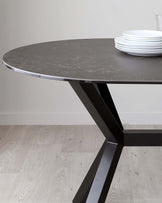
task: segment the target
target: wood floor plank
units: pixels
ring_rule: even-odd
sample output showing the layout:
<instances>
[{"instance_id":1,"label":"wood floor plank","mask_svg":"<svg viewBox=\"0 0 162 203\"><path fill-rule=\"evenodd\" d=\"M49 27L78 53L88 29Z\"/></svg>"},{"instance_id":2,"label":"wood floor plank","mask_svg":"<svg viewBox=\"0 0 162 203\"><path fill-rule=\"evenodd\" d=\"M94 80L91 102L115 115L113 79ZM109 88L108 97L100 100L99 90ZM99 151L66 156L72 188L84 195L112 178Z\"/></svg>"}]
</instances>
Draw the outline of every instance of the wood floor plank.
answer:
<instances>
[{"instance_id":1,"label":"wood floor plank","mask_svg":"<svg viewBox=\"0 0 162 203\"><path fill-rule=\"evenodd\" d=\"M73 198L93 160L103 142L104 138L98 128L94 126L0 126L0 202L7 203L71 203ZM161 188L162 186L162 147L125 147L122 154L114 177L106 203L162 203L162 198ZM139 126L127 126L133 128Z\"/></svg>"}]
</instances>

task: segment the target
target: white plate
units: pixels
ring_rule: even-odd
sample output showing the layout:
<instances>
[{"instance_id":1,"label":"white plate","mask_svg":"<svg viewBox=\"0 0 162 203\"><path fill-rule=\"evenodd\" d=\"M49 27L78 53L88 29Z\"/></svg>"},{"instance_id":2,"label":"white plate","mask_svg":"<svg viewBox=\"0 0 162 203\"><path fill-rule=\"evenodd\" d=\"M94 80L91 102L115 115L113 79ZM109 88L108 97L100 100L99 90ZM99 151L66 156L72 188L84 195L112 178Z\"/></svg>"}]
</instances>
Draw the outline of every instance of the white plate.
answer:
<instances>
[{"instance_id":1,"label":"white plate","mask_svg":"<svg viewBox=\"0 0 162 203\"><path fill-rule=\"evenodd\" d=\"M154 56L157 55L155 56L159 55L162 55L162 51L160 52L146 51L136 50L126 49L115 46L117 49L123 52L130 53L137 55L147 55L152 56L150 55Z\"/></svg>"},{"instance_id":2,"label":"white plate","mask_svg":"<svg viewBox=\"0 0 162 203\"><path fill-rule=\"evenodd\" d=\"M123 34L123 35L125 39L136 40L152 41L157 41L162 40L162 32L153 30L128 30L130 31L125 31Z\"/></svg>"},{"instance_id":3,"label":"white plate","mask_svg":"<svg viewBox=\"0 0 162 203\"><path fill-rule=\"evenodd\" d=\"M136 42L161 42L162 44L162 39L155 39L141 38L130 38L123 36L126 40Z\"/></svg>"},{"instance_id":4,"label":"white plate","mask_svg":"<svg viewBox=\"0 0 162 203\"><path fill-rule=\"evenodd\" d=\"M116 45L115 46L116 48L124 51L128 51L142 53L146 53L144 54L149 53L162 53L162 50L157 50L159 51L155 50L151 50L137 49L133 49L120 47Z\"/></svg>"},{"instance_id":5,"label":"white plate","mask_svg":"<svg viewBox=\"0 0 162 203\"><path fill-rule=\"evenodd\" d=\"M161 56L162 54L146 54L136 53L128 52L124 52L130 55L137 56L149 57L156 56Z\"/></svg>"},{"instance_id":6,"label":"white plate","mask_svg":"<svg viewBox=\"0 0 162 203\"><path fill-rule=\"evenodd\" d=\"M158 50L162 50L162 47L158 47L146 46L138 46L128 45L124 45L116 43L115 44L119 46L128 48L141 49L149 49Z\"/></svg>"},{"instance_id":7,"label":"white plate","mask_svg":"<svg viewBox=\"0 0 162 203\"><path fill-rule=\"evenodd\" d=\"M162 41L152 42L153 41L149 42L151 41L147 42L131 41L126 39L122 36L118 37L117 36L114 40L116 44L117 43L123 45L139 46L143 46L154 47L159 47L157 48L162 47Z\"/></svg>"},{"instance_id":8,"label":"white plate","mask_svg":"<svg viewBox=\"0 0 162 203\"><path fill-rule=\"evenodd\" d=\"M137 56L151 57L152 56L161 56L162 54L162 53L142 53L127 51L125 51L118 49L119 50L130 55Z\"/></svg>"},{"instance_id":9,"label":"white plate","mask_svg":"<svg viewBox=\"0 0 162 203\"><path fill-rule=\"evenodd\" d=\"M146 47L134 46L120 45L122 44L115 43L116 46L123 48L132 49L137 50L135 49L142 50L148 50L151 51L149 50L154 51L162 51L162 46L161 48L153 47Z\"/></svg>"}]
</instances>

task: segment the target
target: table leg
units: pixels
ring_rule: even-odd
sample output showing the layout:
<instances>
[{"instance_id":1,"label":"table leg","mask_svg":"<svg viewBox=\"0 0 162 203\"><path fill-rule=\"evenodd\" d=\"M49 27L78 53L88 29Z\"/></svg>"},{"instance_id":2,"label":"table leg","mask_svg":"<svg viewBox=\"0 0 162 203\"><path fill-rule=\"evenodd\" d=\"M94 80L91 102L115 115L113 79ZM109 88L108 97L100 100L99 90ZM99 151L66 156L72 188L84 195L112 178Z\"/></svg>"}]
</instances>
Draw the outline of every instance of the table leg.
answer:
<instances>
[{"instance_id":1,"label":"table leg","mask_svg":"<svg viewBox=\"0 0 162 203\"><path fill-rule=\"evenodd\" d=\"M103 134L109 141L123 143L123 129L121 125L118 120L119 120L119 115L117 119L117 111L115 111L115 107L112 103L112 99L108 89L106 84L102 84L102 86L98 84L76 82L72 81L70 84L84 105L102 132ZM107 93L106 91L105 94L109 93L106 98L103 95L103 90L104 92L106 88L107 89Z\"/></svg>"},{"instance_id":2,"label":"table leg","mask_svg":"<svg viewBox=\"0 0 162 203\"><path fill-rule=\"evenodd\" d=\"M105 200L112 181L119 158L122 151L124 138L122 125L109 91L106 84L99 84L87 83L74 81L70 83L72 87L83 103L102 132L106 139L106 140L97 156L85 178L73 201L75 203L103 203Z\"/></svg>"},{"instance_id":3,"label":"table leg","mask_svg":"<svg viewBox=\"0 0 162 203\"><path fill-rule=\"evenodd\" d=\"M107 143L105 146L101 160L93 182L89 193L87 198L86 203L104 203L109 189L115 172L120 156L123 147L120 145L115 143L111 143L107 142Z\"/></svg>"},{"instance_id":4,"label":"table leg","mask_svg":"<svg viewBox=\"0 0 162 203\"><path fill-rule=\"evenodd\" d=\"M105 141L102 146L95 159L89 170L80 187L78 191L73 200L74 203L85 203L91 187L93 181L96 174L96 172L97 170L102 157L104 149L105 149L105 145L108 143Z\"/></svg>"},{"instance_id":5,"label":"table leg","mask_svg":"<svg viewBox=\"0 0 162 203\"><path fill-rule=\"evenodd\" d=\"M104 203L105 200L112 181L116 168L123 147L121 145L114 143L112 143L105 141L98 154L87 174L78 191L76 195L73 200L74 203L95 203L99 202L100 203Z\"/></svg>"}]
</instances>

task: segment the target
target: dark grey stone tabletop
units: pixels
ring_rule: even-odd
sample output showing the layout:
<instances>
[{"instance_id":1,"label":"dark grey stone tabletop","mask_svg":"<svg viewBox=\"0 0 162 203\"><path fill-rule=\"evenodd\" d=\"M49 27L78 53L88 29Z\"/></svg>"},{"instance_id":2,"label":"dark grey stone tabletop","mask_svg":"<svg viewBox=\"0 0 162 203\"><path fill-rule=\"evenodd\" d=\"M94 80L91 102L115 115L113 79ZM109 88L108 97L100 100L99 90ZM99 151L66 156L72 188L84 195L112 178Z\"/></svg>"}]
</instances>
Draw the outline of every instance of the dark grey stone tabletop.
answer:
<instances>
[{"instance_id":1,"label":"dark grey stone tabletop","mask_svg":"<svg viewBox=\"0 0 162 203\"><path fill-rule=\"evenodd\" d=\"M113 39L79 39L77 40L69 40L48 42L30 45L18 48L10 51L3 56L3 61L6 66L16 71L32 75L39 77L60 80L72 81L72 80L92 82L121 83L139 83L162 84L162 57L137 57L126 54L119 51L115 49Z\"/></svg>"}]
</instances>

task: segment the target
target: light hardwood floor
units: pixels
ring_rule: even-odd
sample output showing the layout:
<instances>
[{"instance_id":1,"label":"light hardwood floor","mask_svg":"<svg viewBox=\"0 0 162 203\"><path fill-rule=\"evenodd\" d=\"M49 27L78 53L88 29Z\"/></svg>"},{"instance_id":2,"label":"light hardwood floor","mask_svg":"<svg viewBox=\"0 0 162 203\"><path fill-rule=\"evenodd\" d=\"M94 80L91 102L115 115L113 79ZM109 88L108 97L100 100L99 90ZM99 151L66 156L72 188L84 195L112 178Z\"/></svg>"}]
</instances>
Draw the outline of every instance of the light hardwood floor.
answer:
<instances>
[{"instance_id":1,"label":"light hardwood floor","mask_svg":"<svg viewBox=\"0 0 162 203\"><path fill-rule=\"evenodd\" d=\"M74 196L102 143L104 138L98 128L94 126L0 126L0 203L71 203ZM162 203L162 147L125 147L121 156L114 179L112 183L108 197L107 203Z\"/></svg>"}]
</instances>

